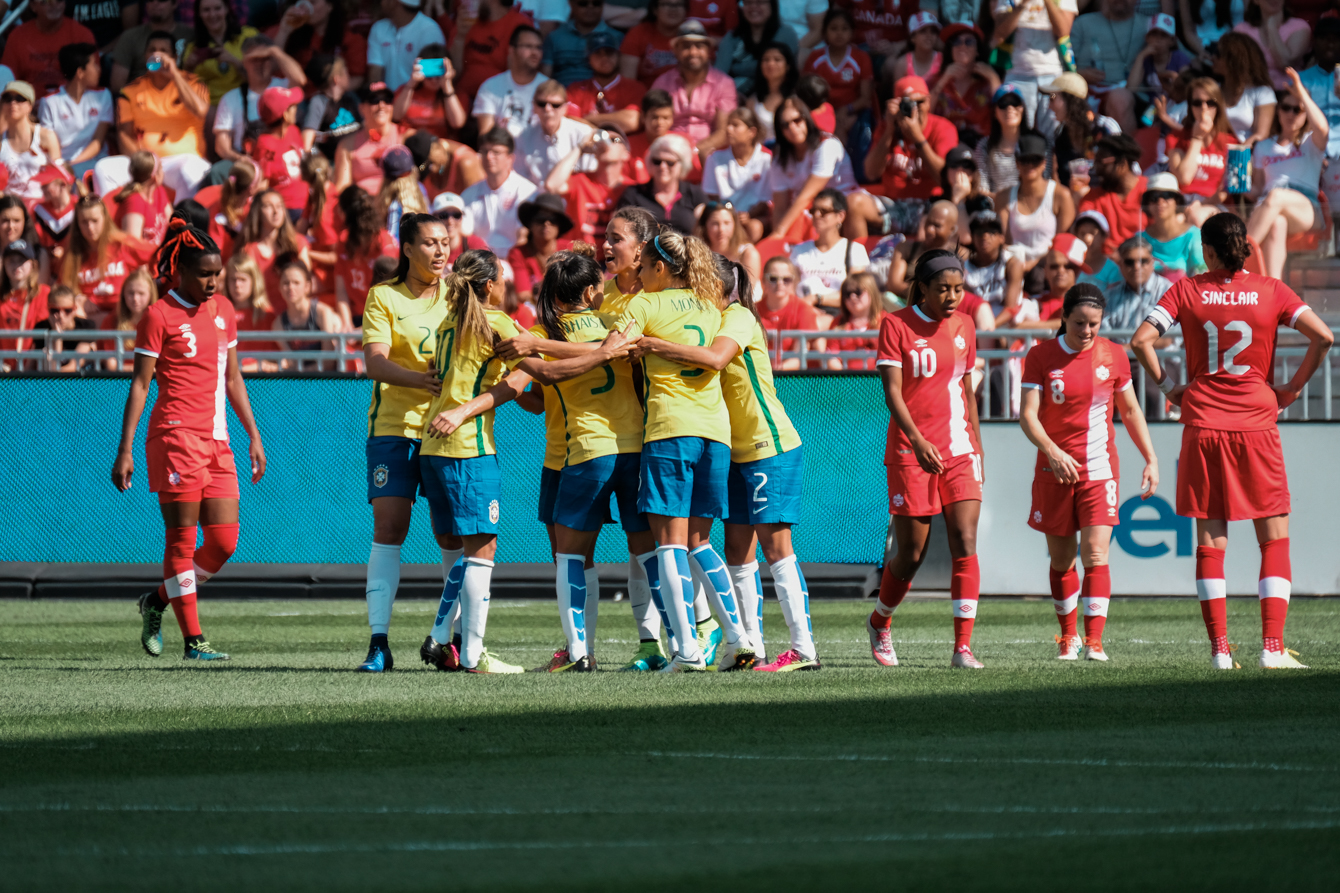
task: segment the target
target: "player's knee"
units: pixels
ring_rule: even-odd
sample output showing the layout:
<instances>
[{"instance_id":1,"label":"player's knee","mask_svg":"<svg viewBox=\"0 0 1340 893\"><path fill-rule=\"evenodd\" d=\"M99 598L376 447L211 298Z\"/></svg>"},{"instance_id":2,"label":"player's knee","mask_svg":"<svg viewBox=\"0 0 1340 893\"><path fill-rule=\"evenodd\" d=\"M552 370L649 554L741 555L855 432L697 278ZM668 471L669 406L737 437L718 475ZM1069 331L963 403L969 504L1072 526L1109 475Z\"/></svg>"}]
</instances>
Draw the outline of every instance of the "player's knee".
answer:
<instances>
[{"instance_id":1,"label":"player's knee","mask_svg":"<svg viewBox=\"0 0 1340 893\"><path fill-rule=\"evenodd\" d=\"M374 541L381 544L392 545L402 545L408 534L409 522L403 522L399 519L378 519L374 525Z\"/></svg>"},{"instance_id":2,"label":"player's knee","mask_svg":"<svg viewBox=\"0 0 1340 893\"><path fill-rule=\"evenodd\" d=\"M203 525L203 531L204 547L211 548L225 561L232 557L236 550L239 536L239 525L235 524L228 525Z\"/></svg>"},{"instance_id":3,"label":"player's knee","mask_svg":"<svg viewBox=\"0 0 1340 893\"><path fill-rule=\"evenodd\" d=\"M956 558L966 558L976 554L976 531L951 531L949 537L949 546L951 557Z\"/></svg>"}]
</instances>

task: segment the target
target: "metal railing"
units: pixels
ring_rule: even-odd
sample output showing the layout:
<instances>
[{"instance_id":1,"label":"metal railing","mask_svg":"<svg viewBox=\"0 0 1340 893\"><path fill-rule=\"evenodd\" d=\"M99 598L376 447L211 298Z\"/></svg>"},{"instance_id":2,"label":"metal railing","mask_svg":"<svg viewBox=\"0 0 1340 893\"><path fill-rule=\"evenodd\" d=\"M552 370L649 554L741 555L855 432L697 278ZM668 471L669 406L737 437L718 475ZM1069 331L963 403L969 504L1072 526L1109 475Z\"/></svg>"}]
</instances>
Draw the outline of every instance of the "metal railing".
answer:
<instances>
[{"instance_id":1,"label":"metal railing","mask_svg":"<svg viewBox=\"0 0 1340 893\"><path fill-rule=\"evenodd\" d=\"M3 34L16 24L29 5L29 0L19 0L21 1L13 5L0 23L0 34Z\"/></svg>"},{"instance_id":2,"label":"metal railing","mask_svg":"<svg viewBox=\"0 0 1340 893\"><path fill-rule=\"evenodd\" d=\"M109 360L114 361L114 369L105 371L129 370L133 364L134 351L126 342L133 341L133 333L122 330L85 330L58 333L47 330L0 330L0 344L25 346L24 350L10 349L0 350L0 365L11 371L55 372L73 360L81 371L103 370ZM238 332L238 354L245 371L316 371L354 373L362 370L361 332L333 333L305 331ZM281 344L320 342L331 346L318 350L296 350L291 348L246 350L247 343L276 343ZM98 348L83 351L55 348L64 341L94 342ZM272 363L276 368L252 368ZM34 346L33 341L43 341L42 347Z\"/></svg>"}]
</instances>

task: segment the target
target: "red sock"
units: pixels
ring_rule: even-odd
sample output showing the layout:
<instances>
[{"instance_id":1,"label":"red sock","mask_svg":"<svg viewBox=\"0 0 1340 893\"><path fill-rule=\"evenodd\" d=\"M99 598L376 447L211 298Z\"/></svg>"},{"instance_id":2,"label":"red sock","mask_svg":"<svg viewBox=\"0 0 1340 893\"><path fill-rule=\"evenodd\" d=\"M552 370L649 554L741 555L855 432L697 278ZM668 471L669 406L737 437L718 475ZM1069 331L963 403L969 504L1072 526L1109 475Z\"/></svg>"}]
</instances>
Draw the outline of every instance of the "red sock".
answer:
<instances>
[{"instance_id":1,"label":"red sock","mask_svg":"<svg viewBox=\"0 0 1340 893\"><path fill-rule=\"evenodd\" d=\"M213 577L231 557L236 549L240 525L235 524L203 525L203 542L201 548L194 553L194 566L198 583L202 583Z\"/></svg>"},{"instance_id":2,"label":"red sock","mask_svg":"<svg viewBox=\"0 0 1340 893\"><path fill-rule=\"evenodd\" d=\"M1051 593L1061 630L1062 639L1067 639L1075 635L1077 622L1078 598L1080 586L1077 572L1073 566L1065 571L1057 571L1054 567L1049 570Z\"/></svg>"},{"instance_id":3,"label":"red sock","mask_svg":"<svg viewBox=\"0 0 1340 893\"><path fill-rule=\"evenodd\" d=\"M1224 550L1199 545L1196 551L1196 583L1203 618L1212 646L1212 654L1228 653L1226 606L1226 585L1224 577Z\"/></svg>"},{"instance_id":4,"label":"red sock","mask_svg":"<svg viewBox=\"0 0 1340 893\"><path fill-rule=\"evenodd\" d=\"M1084 628L1086 641L1101 642L1107 616L1111 592L1111 581L1109 567L1105 565L1097 565L1085 570L1081 600L1084 606Z\"/></svg>"},{"instance_id":5,"label":"red sock","mask_svg":"<svg viewBox=\"0 0 1340 893\"><path fill-rule=\"evenodd\" d=\"M202 635L197 613L197 595L193 592L187 595L171 599L170 603L184 637L198 636Z\"/></svg>"},{"instance_id":6,"label":"red sock","mask_svg":"<svg viewBox=\"0 0 1340 893\"><path fill-rule=\"evenodd\" d=\"M163 567L164 573L164 582L159 596L165 596L173 608L184 636L199 635L199 628L195 618L196 576L193 563L197 533L197 527L166 528L166 541ZM191 603L189 610L189 626L177 603L188 597Z\"/></svg>"},{"instance_id":7,"label":"red sock","mask_svg":"<svg viewBox=\"0 0 1340 893\"><path fill-rule=\"evenodd\" d=\"M977 612L980 584L980 574L977 556L973 555L965 558L957 558L952 561L951 596L954 616L955 652L969 651Z\"/></svg>"},{"instance_id":8,"label":"red sock","mask_svg":"<svg viewBox=\"0 0 1340 893\"><path fill-rule=\"evenodd\" d=\"M879 592L875 609L870 618L871 625L877 628L889 628L891 624L891 615L905 598L912 584L912 580L904 580L893 575L886 566L882 574Z\"/></svg>"},{"instance_id":9,"label":"red sock","mask_svg":"<svg viewBox=\"0 0 1340 893\"><path fill-rule=\"evenodd\" d=\"M1267 651L1282 652L1282 636L1287 616L1291 591L1291 567L1289 549L1289 539L1285 537L1260 544L1261 560L1258 590L1262 620L1263 649Z\"/></svg>"}]
</instances>

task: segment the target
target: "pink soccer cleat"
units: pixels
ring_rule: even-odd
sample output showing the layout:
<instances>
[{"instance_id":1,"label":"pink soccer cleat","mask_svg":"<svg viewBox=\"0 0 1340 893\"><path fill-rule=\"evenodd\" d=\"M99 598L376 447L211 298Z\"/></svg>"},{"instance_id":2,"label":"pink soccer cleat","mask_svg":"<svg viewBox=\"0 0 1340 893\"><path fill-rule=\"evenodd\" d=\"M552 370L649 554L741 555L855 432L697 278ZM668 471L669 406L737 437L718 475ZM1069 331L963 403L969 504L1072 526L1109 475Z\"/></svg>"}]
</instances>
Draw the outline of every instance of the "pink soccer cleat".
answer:
<instances>
[{"instance_id":1,"label":"pink soccer cleat","mask_svg":"<svg viewBox=\"0 0 1340 893\"><path fill-rule=\"evenodd\" d=\"M883 666L893 667L898 665L898 660L891 641L891 631L888 627L882 629L874 626L867 617L867 627L870 637L871 653L876 662Z\"/></svg>"}]
</instances>

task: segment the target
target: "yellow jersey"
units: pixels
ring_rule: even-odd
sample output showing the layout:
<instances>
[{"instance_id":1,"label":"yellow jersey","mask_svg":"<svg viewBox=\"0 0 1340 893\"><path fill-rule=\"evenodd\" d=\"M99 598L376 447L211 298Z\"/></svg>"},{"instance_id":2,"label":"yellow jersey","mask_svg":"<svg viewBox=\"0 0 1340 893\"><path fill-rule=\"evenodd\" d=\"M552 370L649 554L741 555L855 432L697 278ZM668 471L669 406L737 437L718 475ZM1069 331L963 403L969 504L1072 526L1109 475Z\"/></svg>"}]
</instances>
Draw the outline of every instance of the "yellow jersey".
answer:
<instances>
[{"instance_id":1,"label":"yellow jersey","mask_svg":"<svg viewBox=\"0 0 1340 893\"><path fill-rule=\"evenodd\" d=\"M777 397L769 357L767 340L762 327L752 312L740 304L732 304L722 313L722 325L717 337L728 337L739 345L739 352L721 373L722 385L730 418L732 462L743 463L774 456L801 446L801 440Z\"/></svg>"},{"instance_id":2,"label":"yellow jersey","mask_svg":"<svg viewBox=\"0 0 1340 893\"><path fill-rule=\"evenodd\" d=\"M440 281L436 294L429 298L416 298L405 284L384 284L373 287L368 294L363 317L363 345L386 344L389 349L388 358L401 367L420 373L426 372L435 351L436 333L447 311L447 304L444 298L445 284ZM424 419L431 397L429 391L375 382L368 416L368 436L401 436L413 439L421 439Z\"/></svg>"},{"instance_id":3,"label":"yellow jersey","mask_svg":"<svg viewBox=\"0 0 1340 893\"><path fill-rule=\"evenodd\" d=\"M643 294L640 290L632 294L624 294L617 284L617 279L610 279L605 282L604 295L598 312L612 317L617 320L622 314L631 300L638 295Z\"/></svg>"},{"instance_id":4,"label":"yellow jersey","mask_svg":"<svg viewBox=\"0 0 1340 893\"><path fill-rule=\"evenodd\" d=\"M547 441L545 467L554 468L580 464L605 455L640 452L643 438L642 410L634 387L632 367L626 360L614 360L573 379L544 388ZM607 315L586 310L562 315L561 322L567 341L575 343L599 342L607 336L610 319ZM538 337L549 338L541 324L529 330Z\"/></svg>"},{"instance_id":5,"label":"yellow jersey","mask_svg":"<svg viewBox=\"0 0 1340 893\"><path fill-rule=\"evenodd\" d=\"M730 422L718 373L711 370L686 367L656 355L647 355L643 360L646 406L644 440L648 442L678 437L699 437L730 444ZM631 299L614 327L628 334L639 333L686 346L705 346L711 344L719 332L722 320L721 313L713 303L701 299L688 289L669 289L658 293L642 293Z\"/></svg>"},{"instance_id":6,"label":"yellow jersey","mask_svg":"<svg viewBox=\"0 0 1340 893\"><path fill-rule=\"evenodd\" d=\"M424 418L429 422L440 413L462 405L491 388L504 378L521 360L505 361L494 354L494 341L473 340L462 344L458 336L458 319L449 313L443 317L437 330L434 366L442 383L441 393L433 399ZM493 432L494 411L490 410L466 422L447 438L436 437L425 425L421 455L455 458L471 458L496 454ZM485 308L488 322L498 341L514 337L521 332L512 319L499 310Z\"/></svg>"}]
</instances>

